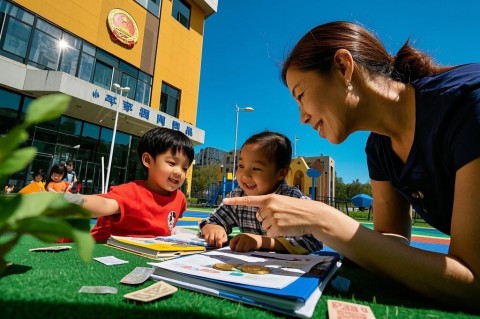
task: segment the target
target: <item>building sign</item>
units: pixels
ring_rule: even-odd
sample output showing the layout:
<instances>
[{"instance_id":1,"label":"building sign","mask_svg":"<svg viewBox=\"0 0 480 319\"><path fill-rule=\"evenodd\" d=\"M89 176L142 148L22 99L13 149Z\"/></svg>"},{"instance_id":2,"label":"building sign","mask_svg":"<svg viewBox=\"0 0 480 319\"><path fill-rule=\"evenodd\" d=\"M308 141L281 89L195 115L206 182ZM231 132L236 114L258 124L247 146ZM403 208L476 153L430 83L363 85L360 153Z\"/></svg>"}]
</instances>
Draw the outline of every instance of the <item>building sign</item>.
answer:
<instances>
[{"instance_id":1,"label":"building sign","mask_svg":"<svg viewBox=\"0 0 480 319\"><path fill-rule=\"evenodd\" d=\"M166 127L175 130L183 132L187 136L203 143L203 132L194 127L190 124L160 111L153 109L142 104L124 97L120 99L118 95L106 90L103 92L95 88L91 94L92 98L91 100L104 107L111 109L120 107L119 112L125 114L153 125L154 126Z\"/></svg>"},{"instance_id":2,"label":"building sign","mask_svg":"<svg viewBox=\"0 0 480 319\"><path fill-rule=\"evenodd\" d=\"M122 43L129 48L132 48L138 39L139 33L138 28L132 16L125 11L120 9L114 9L109 12L108 17L108 26L111 32L111 37L113 41Z\"/></svg>"}]
</instances>

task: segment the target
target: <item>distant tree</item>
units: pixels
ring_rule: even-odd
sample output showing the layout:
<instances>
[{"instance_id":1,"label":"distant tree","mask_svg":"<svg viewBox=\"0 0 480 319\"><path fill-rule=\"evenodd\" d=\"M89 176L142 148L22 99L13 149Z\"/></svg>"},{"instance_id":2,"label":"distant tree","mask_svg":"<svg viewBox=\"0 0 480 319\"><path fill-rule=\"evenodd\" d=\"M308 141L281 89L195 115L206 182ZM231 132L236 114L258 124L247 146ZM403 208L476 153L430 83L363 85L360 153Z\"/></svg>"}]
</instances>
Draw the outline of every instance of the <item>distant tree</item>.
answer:
<instances>
[{"instance_id":1,"label":"distant tree","mask_svg":"<svg viewBox=\"0 0 480 319\"><path fill-rule=\"evenodd\" d=\"M192 197L202 198L207 195L207 191L210 185L219 182L215 179L217 179L218 165L209 165L197 167L195 166L193 170L192 179L191 183Z\"/></svg>"},{"instance_id":2,"label":"distant tree","mask_svg":"<svg viewBox=\"0 0 480 319\"><path fill-rule=\"evenodd\" d=\"M347 197L348 198L350 198L356 195L361 193L366 194L372 196L371 185L368 181L368 183L362 183L357 179L353 181L352 182L352 183L346 185L347 191L346 189Z\"/></svg>"},{"instance_id":3,"label":"distant tree","mask_svg":"<svg viewBox=\"0 0 480 319\"><path fill-rule=\"evenodd\" d=\"M371 186L370 182L362 183L357 179L348 184L345 184L342 178L337 175L336 178L336 188L335 190L336 198L341 199L349 199L355 195L363 193L372 196Z\"/></svg>"},{"instance_id":4,"label":"distant tree","mask_svg":"<svg viewBox=\"0 0 480 319\"><path fill-rule=\"evenodd\" d=\"M336 178L335 184L336 186L335 192L336 196L336 198L341 199L348 199L347 193L347 189L346 185L343 181L343 178L342 178L337 175Z\"/></svg>"}]
</instances>

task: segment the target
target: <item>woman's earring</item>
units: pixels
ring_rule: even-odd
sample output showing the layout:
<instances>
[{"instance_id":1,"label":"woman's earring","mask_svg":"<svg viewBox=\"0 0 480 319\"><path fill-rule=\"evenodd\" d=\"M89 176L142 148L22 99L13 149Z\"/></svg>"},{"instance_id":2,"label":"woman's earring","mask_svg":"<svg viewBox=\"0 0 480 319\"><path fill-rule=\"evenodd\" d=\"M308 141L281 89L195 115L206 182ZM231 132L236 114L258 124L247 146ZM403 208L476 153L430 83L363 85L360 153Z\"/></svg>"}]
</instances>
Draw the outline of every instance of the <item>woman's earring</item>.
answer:
<instances>
[{"instance_id":1,"label":"woman's earring","mask_svg":"<svg viewBox=\"0 0 480 319\"><path fill-rule=\"evenodd\" d=\"M347 89L348 91L352 91L353 89L353 87L350 81L347 85Z\"/></svg>"}]
</instances>

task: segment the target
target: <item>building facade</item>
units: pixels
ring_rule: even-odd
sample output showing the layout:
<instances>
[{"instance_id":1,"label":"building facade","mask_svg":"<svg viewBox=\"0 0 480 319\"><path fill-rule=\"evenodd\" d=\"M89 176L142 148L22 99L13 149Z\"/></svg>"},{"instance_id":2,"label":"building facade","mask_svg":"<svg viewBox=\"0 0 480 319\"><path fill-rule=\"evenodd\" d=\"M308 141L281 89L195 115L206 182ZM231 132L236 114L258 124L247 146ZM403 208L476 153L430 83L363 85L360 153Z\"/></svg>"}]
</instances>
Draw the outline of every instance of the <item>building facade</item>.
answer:
<instances>
[{"instance_id":1,"label":"building facade","mask_svg":"<svg viewBox=\"0 0 480 319\"><path fill-rule=\"evenodd\" d=\"M39 96L60 92L73 97L68 110L60 119L37 125L31 129L28 144L38 148L37 156L26 170L9 177L8 183L19 189L31 180L31 172L41 168L48 171L53 163L75 160L78 179L83 182L83 193L98 193L102 182L102 172L108 160L113 137L116 114L118 119L109 183L113 185L145 177L136 149L140 137L151 128L161 126L181 131L191 138L194 145L203 144L205 132L195 126L196 121L204 24L205 20L217 10L218 0L67 0L60 2L53 0L32 1L28 0L0 0L0 106L0 134L4 134L21 121L30 102Z\"/></svg>"},{"instance_id":2,"label":"building facade","mask_svg":"<svg viewBox=\"0 0 480 319\"><path fill-rule=\"evenodd\" d=\"M223 164L223 160L226 152L221 150L217 148L209 147L205 147L207 148L202 148L199 152L195 154L195 165L201 167L201 166L212 165L221 165Z\"/></svg>"},{"instance_id":3,"label":"building facade","mask_svg":"<svg viewBox=\"0 0 480 319\"><path fill-rule=\"evenodd\" d=\"M291 169L289 176L287 178L287 183L300 189L304 193L308 195L313 199L324 202L329 203L329 204L335 200L335 162L332 157L322 155L315 157L302 157L300 156L292 160L290 167ZM307 174L309 169L313 169L317 172L318 177L311 177Z\"/></svg>"}]
</instances>

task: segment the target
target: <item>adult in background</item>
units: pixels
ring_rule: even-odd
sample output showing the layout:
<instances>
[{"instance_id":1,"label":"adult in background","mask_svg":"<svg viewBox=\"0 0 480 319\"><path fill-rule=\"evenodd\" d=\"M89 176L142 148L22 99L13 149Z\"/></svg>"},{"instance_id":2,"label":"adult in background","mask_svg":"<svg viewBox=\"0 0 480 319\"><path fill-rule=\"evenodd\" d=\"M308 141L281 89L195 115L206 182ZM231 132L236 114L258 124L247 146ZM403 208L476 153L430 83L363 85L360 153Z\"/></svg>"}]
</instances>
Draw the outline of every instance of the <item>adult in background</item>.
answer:
<instances>
[{"instance_id":1,"label":"adult in background","mask_svg":"<svg viewBox=\"0 0 480 319\"><path fill-rule=\"evenodd\" d=\"M385 274L423 294L459 309L480 312L480 255L478 247L480 234L480 64L469 64L453 67L437 67L429 56L413 48L407 41L394 57L389 55L379 40L362 27L349 22L333 22L316 27L308 32L296 45L283 65L282 78L299 106L301 123L310 125L324 138L335 144L342 143L351 133L362 130L371 131L366 147L367 161L372 187L374 211L374 229L370 230L335 208L316 201L307 201L276 194L224 199L225 204L255 206L263 209L257 216L269 236L297 236L309 233L358 264L373 272ZM426 251L409 246L411 231L410 205L432 226L451 236L451 243L447 254Z\"/></svg>"}]
</instances>

